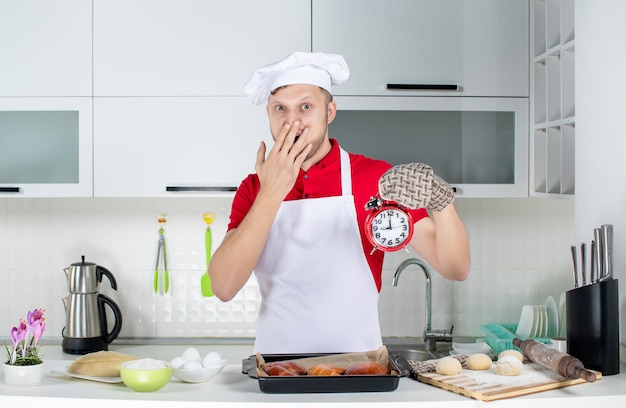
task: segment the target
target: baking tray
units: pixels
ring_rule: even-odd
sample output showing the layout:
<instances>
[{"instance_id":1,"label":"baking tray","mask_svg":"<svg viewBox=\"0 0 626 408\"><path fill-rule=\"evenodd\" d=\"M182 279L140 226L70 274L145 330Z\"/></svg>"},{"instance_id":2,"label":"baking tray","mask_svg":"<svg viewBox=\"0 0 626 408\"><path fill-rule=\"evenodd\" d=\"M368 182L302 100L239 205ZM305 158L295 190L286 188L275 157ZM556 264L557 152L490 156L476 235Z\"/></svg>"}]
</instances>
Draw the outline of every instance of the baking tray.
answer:
<instances>
[{"instance_id":1,"label":"baking tray","mask_svg":"<svg viewBox=\"0 0 626 408\"><path fill-rule=\"evenodd\" d=\"M389 353L389 367L393 374L386 375L361 375L339 376L302 376L286 377L270 376L266 377L257 375L257 360L255 354L242 361L242 373L247 375L251 378L258 380L259 387L262 392L274 394L309 393L339 393L362 392L389 392L397 389L400 378L409 376L410 366L405 358ZM267 362L290 360L294 360L302 358L332 356L340 353L326 353L324 354L262 354L263 359Z\"/></svg>"}]
</instances>

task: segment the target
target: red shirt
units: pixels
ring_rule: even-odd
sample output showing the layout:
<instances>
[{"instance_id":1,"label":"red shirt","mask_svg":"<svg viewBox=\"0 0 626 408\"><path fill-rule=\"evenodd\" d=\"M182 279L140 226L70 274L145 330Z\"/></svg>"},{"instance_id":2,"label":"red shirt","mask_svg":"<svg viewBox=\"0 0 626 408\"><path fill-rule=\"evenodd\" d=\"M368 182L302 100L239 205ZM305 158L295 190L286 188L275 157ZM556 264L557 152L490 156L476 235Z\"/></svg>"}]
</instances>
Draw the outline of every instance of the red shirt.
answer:
<instances>
[{"instance_id":1,"label":"red shirt","mask_svg":"<svg viewBox=\"0 0 626 408\"><path fill-rule=\"evenodd\" d=\"M367 239L364 228L366 219L370 211L365 211L365 204L378 193L378 181L382 174L393 166L384 161L371 159L362 155L349 153L350 160L353 194L363 249L378 289L381 290L382 270L384 252L378 250L371 254L373 246ZM339 144L331 138L332 150L321 160L306 172L301 169L295 184L293 188L287 196L284 201L312 198L317 198L341 195L340 160ZM257 174L251 174L240 185L235 195L232 206L228 230L237 228L249 210L260 189L260 183ZM414 223L429 216L425 209L411 210Z\"/></svg>"}]
</instances>

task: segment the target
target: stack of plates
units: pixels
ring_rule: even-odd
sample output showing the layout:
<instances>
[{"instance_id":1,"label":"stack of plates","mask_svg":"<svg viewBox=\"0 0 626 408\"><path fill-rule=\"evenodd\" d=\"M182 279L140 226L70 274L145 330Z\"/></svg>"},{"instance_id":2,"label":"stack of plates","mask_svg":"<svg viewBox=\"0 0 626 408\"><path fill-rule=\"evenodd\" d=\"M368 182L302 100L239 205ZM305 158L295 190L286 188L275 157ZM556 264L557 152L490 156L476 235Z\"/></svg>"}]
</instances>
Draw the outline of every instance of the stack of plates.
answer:
<instances>
[{"instance_id":1,"label":"stack of plates","mask_svg":"<svg viewBox=\"0 0 626 408\"><path fill-rule=\"evenodd\" d=\"M546 300L545 305L523 305L516 333L517 336L527 338L545 338L558 336L559 330L559 313L555 302L551 295Z\"/></svg>"}]
</instances>

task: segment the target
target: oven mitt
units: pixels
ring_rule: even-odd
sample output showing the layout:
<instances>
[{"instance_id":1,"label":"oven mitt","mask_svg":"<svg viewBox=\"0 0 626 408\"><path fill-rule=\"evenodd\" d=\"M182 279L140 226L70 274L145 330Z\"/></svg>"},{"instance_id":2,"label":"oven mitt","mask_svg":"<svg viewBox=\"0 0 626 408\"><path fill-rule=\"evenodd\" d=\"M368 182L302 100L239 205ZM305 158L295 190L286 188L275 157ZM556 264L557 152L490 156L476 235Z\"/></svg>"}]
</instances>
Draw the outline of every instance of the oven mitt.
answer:
<instances>
[{"instance_id":1,"label":"oven mitt","mask_svg":"<svg viewBox=\"0 0 626 408\"><path fill-rule=\"evenodd\" d=\"M411 163L394 166L382 175L378 183L378 187L381 198L394 201L410 209L425 208L435 211L440 211L454 201L454 192L447 182L435 175L431 167L425 164L419 163Z\"/></svg>"}]
</instances>

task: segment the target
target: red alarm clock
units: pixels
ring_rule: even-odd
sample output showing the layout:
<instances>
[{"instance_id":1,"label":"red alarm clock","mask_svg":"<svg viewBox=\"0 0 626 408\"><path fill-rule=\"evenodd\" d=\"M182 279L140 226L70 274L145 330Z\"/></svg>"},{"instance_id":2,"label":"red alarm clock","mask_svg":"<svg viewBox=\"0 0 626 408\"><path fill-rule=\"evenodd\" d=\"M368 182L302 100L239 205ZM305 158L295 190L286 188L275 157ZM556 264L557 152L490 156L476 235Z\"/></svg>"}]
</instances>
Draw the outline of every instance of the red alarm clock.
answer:
<instances>
[{"instance_id":1,"label":"red alarm clock","mask_svg":"<svg viewBox=\"0 0 626 408\"><path fill-rule=\"evenodd\" d=\"M365 209L373 211L368 216L365 223L365 230L367 238L373 245L372 253L377 249L382 251L389 252L397 251L406 247L409 243L412 237L414 230L413 220L411 214L401 205L393 201L387 201L377 196L372 198L365 206Z\"/></svg>"}]
</instances>

